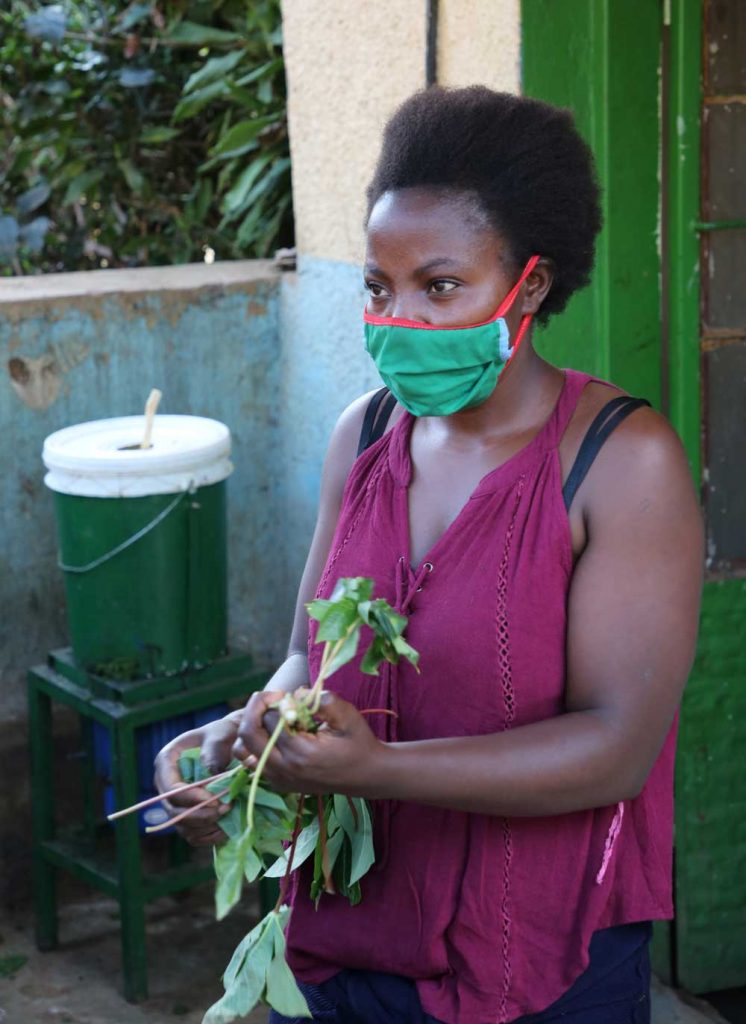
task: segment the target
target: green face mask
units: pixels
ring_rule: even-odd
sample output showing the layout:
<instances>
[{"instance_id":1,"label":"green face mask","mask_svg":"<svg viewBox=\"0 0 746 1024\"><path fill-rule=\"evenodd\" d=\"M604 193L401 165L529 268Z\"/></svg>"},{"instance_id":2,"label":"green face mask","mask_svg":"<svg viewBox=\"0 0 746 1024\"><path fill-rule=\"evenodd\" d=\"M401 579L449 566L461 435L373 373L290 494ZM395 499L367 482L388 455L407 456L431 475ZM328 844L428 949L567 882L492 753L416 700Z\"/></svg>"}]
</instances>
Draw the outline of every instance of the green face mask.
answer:
<instances>
[{"instance_id":1,"label":"green face mask","mask_svg":"<svg viewBox=\"0 0 746 1024\"><path fill-rule=\"evenodd\" d=\"M533 256L528 262L518 281L489 320L482 323L459 327L441 327L410 320L375 316L364 312L365 347L374 361L382 379L401 405L415 416L444 416L483 403L495 389L500 375L515 354L531 322L531 315L524 316L512 346L509 329L504 317L511 307L522 284L537 264L540 256Z\"/></svg>"}]
</instances>

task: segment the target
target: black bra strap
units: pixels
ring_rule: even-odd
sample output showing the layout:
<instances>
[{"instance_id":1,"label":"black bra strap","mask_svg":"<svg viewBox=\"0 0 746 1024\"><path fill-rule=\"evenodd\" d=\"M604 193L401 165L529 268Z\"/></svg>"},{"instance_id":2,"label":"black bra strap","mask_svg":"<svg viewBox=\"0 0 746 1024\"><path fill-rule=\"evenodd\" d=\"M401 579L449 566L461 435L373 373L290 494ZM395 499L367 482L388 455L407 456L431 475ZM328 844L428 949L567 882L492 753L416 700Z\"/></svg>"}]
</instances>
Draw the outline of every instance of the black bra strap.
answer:
<instances>
[{"instance_id":1,"label":"black bra strap","mask_svg":"<svg viewBox=\"0 0 746 1024\"><path fill-rule=\"evenodd\" d=\"M388 388L384 387L375 393L370 400L362 424L357 453L358 456L380 438L384 433L392 411L396 403L395 397L389 392Z\"/></svg>"},{"instance_id":2,"label":"black bra strap","mask_svg":"<svg viewBox=\"0 0 746 1024\"><path fill-rule=\"evenodd\" d=\"M641 406L650 406L647 400L624 395L612 399L600 410L588 430L582 442L573 465L563 488L563 495L565 507L568 512L576 493L601 448L611 433L628 415Z\"/></svg>"}]
</instances>

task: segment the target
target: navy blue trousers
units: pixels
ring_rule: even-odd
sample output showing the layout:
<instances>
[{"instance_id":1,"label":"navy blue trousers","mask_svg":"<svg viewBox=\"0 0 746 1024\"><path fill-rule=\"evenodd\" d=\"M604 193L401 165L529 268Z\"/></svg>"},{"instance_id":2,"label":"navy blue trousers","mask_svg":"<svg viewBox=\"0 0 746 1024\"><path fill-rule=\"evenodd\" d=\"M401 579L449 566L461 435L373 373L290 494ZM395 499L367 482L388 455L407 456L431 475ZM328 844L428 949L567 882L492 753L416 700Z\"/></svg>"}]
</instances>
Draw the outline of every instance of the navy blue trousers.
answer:
<instances>
[{"instance_id":1,"label":"navy blue trousers","mask_svg":"<svg viewBox=\"0 0 746 1024\"><path fill-rule=\"evenodd\" d=\"M649 944L652 929L649 922L616 927L596 932L591 941L589 966L562 997L542 1012L520 1017L514 1024L548 1024L555 1021L567 1024L650 1024L650 977ZM412 980L400 976L369 971L343 970L326 981L316 985L300 984L315 1021L319 1024L441 1024L422 1009L415 984ZM304 1024L305 1018L289 1019L271 1011L269 1024Z\"/></svg>"}]
</instances>

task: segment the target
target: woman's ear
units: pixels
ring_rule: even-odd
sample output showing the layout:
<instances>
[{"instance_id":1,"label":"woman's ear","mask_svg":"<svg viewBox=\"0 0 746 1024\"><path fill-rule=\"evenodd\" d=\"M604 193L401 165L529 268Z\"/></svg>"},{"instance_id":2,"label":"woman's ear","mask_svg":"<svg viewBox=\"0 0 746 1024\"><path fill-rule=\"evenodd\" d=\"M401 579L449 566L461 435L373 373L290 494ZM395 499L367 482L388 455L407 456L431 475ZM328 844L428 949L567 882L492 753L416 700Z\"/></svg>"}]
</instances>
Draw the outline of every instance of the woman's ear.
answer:
<instances>
[{"instance_id":1,"label":"woman's ear","mask_svg":"<svg viewBox=\"0 0 746 1024\"><path fill-rule=\"evenodd\" d=\"M554 274L554 264L550 259L541 258L523 284L521 289L522 301L522 315L530 314L535 315L539 310L552 285Z\"/></svg>"}]
</instances>

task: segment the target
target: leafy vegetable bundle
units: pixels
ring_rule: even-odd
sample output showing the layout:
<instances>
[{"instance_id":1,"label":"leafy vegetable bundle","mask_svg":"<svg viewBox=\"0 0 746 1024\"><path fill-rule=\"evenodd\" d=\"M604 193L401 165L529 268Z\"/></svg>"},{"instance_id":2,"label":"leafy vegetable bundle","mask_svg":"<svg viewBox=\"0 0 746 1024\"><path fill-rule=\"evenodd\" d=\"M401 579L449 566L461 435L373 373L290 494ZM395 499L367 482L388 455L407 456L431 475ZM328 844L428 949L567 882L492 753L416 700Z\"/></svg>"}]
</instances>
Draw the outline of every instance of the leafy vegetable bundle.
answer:
<instances>
[{"instance_id":1,"label":"leafy vegetable bundle","mask_svg":"<svg viewBox=\"0 0 746 1024\"><path fill-rule=\"evenodd\" d=\"M337 794L309 797L299 794L279 794L260 784L267 758L283 730L312 732L320 728L315 716L319 708L325 680L357 654L364 625L373 634L360 664L361 672L376 675L383 660L395 663L404 656L417 668L418 654L402 637L407 620L382 599L372 599L374 581L363 577L339 579L329 600L316 600L307 605L309 616L319 622L316 640L325 643L318 675L311 689L285 695L276 705L279 720L255 768L251 769L236 761L217 776L208 776L197 747L180 755L179 768L186 785L204 785L216 798L231 805L231 810L218 821L229 841L214 850L217 919L222 919L240 901L243 884L265 876L282 878L278 905L240 942L223 976L225 995L207 1011L202 1024L227 1024L249 1013L262 1000L286 1017L312 1016L285 959L285 929L290 912L286 902L291 872L313 856L313 871L310 895L318 903L323 894L338 894L356 905L362 898L360 881L374 862L371 816L365 800ZM193 806L167 824L181 819L197 808ZM368 713L391 713L381 709L368 709Z\"/></svg>"}]
</instances>

